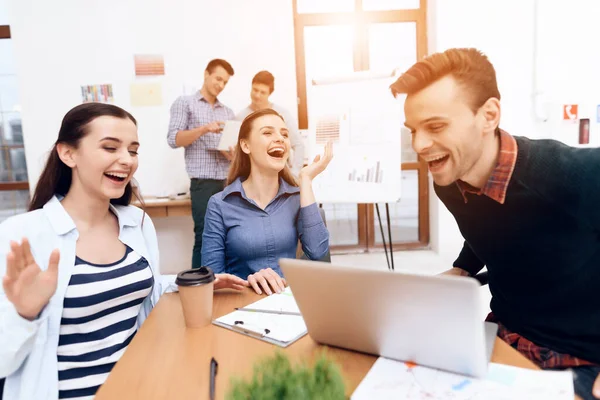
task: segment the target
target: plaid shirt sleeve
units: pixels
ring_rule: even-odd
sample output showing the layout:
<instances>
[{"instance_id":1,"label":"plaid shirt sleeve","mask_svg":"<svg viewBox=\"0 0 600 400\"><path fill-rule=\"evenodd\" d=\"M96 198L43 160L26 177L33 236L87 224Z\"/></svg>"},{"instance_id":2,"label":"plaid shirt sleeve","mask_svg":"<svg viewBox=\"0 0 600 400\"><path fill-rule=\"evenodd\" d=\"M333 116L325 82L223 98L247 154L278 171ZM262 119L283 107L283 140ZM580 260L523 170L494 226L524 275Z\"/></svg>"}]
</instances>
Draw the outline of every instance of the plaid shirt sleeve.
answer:
<instances>
[{"instance_id":1,"label":"plaid shirt sleeve","mask_svg":"<svg viewBox=\"0 0 600 400\"><path fill-rule=\"evenodd\" d=\"M167 142L171 148L177 148L176 141L176 136L179 131L186 130L188 129L189 112L187 104L184 97L180 95L175 101L172 105L170 111L170 120L168 132L167 137Z\"/></svg>"},{"instance_id":2,"label":"plaid shirt sleeve","mask_svg":"<svg viewBox=\"0 0 600 400\"><path fill-rule=\"evenodd\" d=\"M220 142L221 138L221 133L210 132L202 136L199 141L202 143L202 148L208 151L212 151L218 159L222 161L226 161L226 158L218 152L218 146ZM216 120L222 121L235 120L235 114L229 107L223 106L216 108ZM204 115L204 120L213 122L213 119L209 119L208 115Z\"/></svg>"},{"instance_id":3,"label":"plaid shirt sleeve","mask_svg":"<svg viewBox=\"0 0 600 400\"><path fill-rule=\"evenodd\" d=\"M568 368L591 365L595 365L594 363L566 354L557 352L545 347L536 344L517 333L511 331L498 320L491 311L487 316L486 321L494 322L498 324L498 329L497 336L537 365L543 369Z\"/></svg>"}]
</instances>

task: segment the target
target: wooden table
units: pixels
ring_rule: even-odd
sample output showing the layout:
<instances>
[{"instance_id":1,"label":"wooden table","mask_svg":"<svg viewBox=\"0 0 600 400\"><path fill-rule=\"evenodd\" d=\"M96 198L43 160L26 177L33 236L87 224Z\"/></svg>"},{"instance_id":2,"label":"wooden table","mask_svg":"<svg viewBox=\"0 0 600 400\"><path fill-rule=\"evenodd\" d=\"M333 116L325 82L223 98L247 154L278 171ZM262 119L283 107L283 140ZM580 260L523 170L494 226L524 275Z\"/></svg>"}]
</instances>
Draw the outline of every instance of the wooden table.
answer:
<instances>
[{"instance_id":1,"label":"wooden table","mask_svg":"<svg viewBox=\"0 0 600 400\"><path fill-rule=\"evenodd\" d=\"M143 207L148 215L153 218L157 218L173 216L191 216L191 199L158 199L150 198L145 200L145 206ZM141 204L137 202L133 202L132 204L138 207L142 208Z\"/></svg>"},{"instance_id":2,"label":"wooden table","mask_svg":"<svg viewBox=\"0 0 600 400\"><path fill-rule=\"evenodd\" d=\"M174 293L163 296L97 394L96 400L111 399L160 399L195 400L208 398L209 382L209 364L212 356L219 362L216 384L216 398L225 398L231 377L251 377L253 363L263 357L272 355L279 347L243 335L214 325L195 330L186 329L178 294ZM283 351L295 360L314 359L322 350L340 364L345 380L348 396L354 391L376 360L375 356L319 345L307 335ZM213 318L217 318L232 311L236 307L242 307L261 298L249 290L242 293L224 291L215 293ZM537 367L501 340L497 339L492 358L494 362L533 369Z\"/></svg>"}]
</instances>

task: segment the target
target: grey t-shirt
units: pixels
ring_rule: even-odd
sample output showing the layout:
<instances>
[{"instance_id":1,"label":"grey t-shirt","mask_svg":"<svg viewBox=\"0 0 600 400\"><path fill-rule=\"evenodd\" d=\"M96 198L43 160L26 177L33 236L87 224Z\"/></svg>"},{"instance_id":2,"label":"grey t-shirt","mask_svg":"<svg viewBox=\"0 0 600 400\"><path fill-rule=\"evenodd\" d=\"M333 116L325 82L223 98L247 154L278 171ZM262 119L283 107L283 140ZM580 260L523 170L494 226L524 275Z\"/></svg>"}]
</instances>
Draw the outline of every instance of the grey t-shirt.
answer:
<instances>
[{"instance_id":1,"label":"grey t-shirt","mask_svg":"<svg viewBox=\"0 0 600 400\"><path fill-rule=\"evenodd\" d=\"M297 176L304 163L304 156L305 146L298 130L298 125L296 121L286 109L272 102L269 107L279 113L285 120L288 129L292 149L292 153L288 161L288 164L293 174ZM237 120L242 120L254 111L249 106L238 112L235 116Z\"/></svg>"}]
</instances>

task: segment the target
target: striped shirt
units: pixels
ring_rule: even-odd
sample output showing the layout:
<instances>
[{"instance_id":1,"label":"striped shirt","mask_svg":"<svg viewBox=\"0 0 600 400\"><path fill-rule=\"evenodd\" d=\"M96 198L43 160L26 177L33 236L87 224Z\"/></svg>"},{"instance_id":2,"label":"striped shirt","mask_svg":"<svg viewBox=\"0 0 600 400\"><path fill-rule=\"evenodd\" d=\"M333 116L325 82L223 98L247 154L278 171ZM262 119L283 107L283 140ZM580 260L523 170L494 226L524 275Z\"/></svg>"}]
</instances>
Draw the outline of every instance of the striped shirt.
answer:
<instances>
[{"instance_id":1,"label":"striped shirt","mask_svg":"<svg viewBox=\"0 0 600 400\"><path fill-rule=\"evenodd\" d=\"M218 99L213 106L204 98L199 91L195 95L181 96L175 100L170 109L170 119L167 140L170 147L176 148L176 136L179 131L195 129L215 121L235 120L235 116L232 110L224 105ZM184 149L186 170L190 178L220 180L226 179L230 163L217 148L222 135L210 132L200 137Z\"/></svg>"},{"instance_id":2,"label":"striped shirt","mask_svg":"<svg viewBox=\"0 0 600 400\"><path fill-rule=\"evenodd\" d=\"M99 387L103 384L112 368L122 355L135 334L137 327L137 319L143 300L150 294L154 281L152 272L146 259L128 247L122 259L114 263L105 265L92 264L76 257L75 272L71 278L65 294L59 341L57 352L58 363L59 399L92 399Z\"/></svg>"}]
</instances>

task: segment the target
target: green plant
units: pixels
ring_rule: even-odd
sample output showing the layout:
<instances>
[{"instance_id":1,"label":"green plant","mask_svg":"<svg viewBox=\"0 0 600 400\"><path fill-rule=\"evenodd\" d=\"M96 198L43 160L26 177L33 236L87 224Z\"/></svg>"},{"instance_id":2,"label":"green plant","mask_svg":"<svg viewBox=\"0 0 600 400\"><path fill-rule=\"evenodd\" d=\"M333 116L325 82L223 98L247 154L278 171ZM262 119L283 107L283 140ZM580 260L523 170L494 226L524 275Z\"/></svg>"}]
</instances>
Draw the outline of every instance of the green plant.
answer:
<instances>
[{"instance_id":1,"label":"green plant","mask_svg":"<svg viewBox=\"0 0 600 400\"><path fill-rule=\"evenodd\" d=\"M341 400L346 398L344 383L338 366L322 354L312 367L302 364L293 367L287 357L279 351L275 356L260 361L254 367L254 374L250 381L245 381L233 378L232 386L226 398L230 400L278 400L282 399L301 400Z\"/></svg>"}]
</instances>

